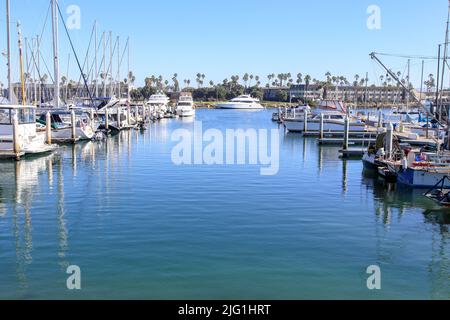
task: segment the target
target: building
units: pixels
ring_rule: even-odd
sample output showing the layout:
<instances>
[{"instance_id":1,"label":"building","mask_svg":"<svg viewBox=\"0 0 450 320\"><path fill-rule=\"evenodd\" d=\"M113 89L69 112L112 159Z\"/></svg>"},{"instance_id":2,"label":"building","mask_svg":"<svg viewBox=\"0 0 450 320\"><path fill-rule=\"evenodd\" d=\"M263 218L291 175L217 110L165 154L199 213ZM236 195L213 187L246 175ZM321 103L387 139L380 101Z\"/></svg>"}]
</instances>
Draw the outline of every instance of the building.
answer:
<instances>
[{"instance_id":1,"label":"building","mask_svg":"<svg viewBox=\"0 0 450 320\"><path fill-rule=\"evenodd\" d=\"M53 101L54 95L54 84L46 84L34 85L34 83L30 83L26 85L25 90L28 103L35 104ZM72 82L66 85L61 85L60 90L60 96L63 101L72 101L77 98L88 97L90 96L83 83L80 84ZM13 90L18 102L22 102L22 87L21 83L13 83ZM122 98L127 98L128 85L122 83L120 91ZM107 97L111 96L111 85L106 85L106 95ZM90 94L95 97L95 86L91 85L89 88ZM115 84L112 91L113 95L117 95L119 85ZM99 96L103 96L103 86L99 84ZM5 96L7 96L7 90L5 90Z\"/></svg>"},{"instance_id":2,"label":"building","mask_svg":"<svg viewBox=\"0 0 450 320\"><path fill-rule=\"evenodd\" d=\"M379 87L374 85L366 87L354 86L331 86L327 87L320 85L293 85L290 90L290 96L303 100L314 100L325 99L340 100L349 103L361 103L365 102L372 103L405 103L408 98L408 94L404 88L391 86ZM412 96L409 101L413 101Z\"/></svg>"}]
</instances>

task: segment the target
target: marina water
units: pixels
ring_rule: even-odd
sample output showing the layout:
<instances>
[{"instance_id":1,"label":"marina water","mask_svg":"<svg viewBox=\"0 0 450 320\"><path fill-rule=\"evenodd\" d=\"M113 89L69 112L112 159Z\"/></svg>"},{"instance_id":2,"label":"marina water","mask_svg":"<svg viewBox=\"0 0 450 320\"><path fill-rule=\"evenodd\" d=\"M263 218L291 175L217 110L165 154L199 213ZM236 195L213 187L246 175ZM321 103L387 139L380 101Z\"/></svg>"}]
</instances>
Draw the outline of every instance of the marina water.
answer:
<instances>
[{"instance_id":1,"label":"marina water","mask_svg":"<svg viewBox=\"0 0 450 320\"><path fill-rule=\"evenodd\" d=\"M423 192L388 185L363 170L361 161L341 161L338 147L318 147L316 139L286 133L280 128L280 167L277 175L261 176L259 166L245 165L209 166L205 165L177 166L170 160L174 144L170 135L177 129L193 130L194 123L181 120L166 120L150 126L146 132L126 131L105 141L63 147L54 154L18 162L0 162L0 298L41 299L232 299L450 299L450 215L422 196ZM277 129L278 125L270 121L270 111L247 112L216 110L197 110L197 119L205 129ZM81 268L82 289L71 291L66 288L67 268L70 264ZM367 267L378 265L382 272L382 289L372 291L367 289Z\"/></svg>"}]
</instances>

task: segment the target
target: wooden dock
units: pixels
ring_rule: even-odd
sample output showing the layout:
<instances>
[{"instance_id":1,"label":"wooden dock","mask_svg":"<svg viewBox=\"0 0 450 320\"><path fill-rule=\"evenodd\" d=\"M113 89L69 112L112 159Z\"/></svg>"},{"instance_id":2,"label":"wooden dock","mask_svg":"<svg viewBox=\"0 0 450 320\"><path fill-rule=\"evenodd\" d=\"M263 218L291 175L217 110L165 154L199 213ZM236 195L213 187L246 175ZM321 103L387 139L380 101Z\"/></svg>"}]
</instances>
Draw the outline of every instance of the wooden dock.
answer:
<instances>
[{"instance_id":1,"label":"wooden dock","mask_svg":"<svg viewBox=\"0 0 450 320\"><path fill-rule=\"evenodd\" d=\"M339 154L340 153L342 158L362 158L365 152L362 148L350 148L346 150L339 150Z\"/></svg>"},{"instance_id":2,"label":"wooden dock","mask_svg":"<svg viewBox=\"0 0 450 320\"><path fill-rule=\"evenodd\" d=\"M321 145L343 145L344 143L344 138L322 138L324 139L319 139L318 142ZM376 141L376 139L372 138L364 139L356 138L358 139L352 138L351 137L348 141L349 146L350 145L366 145L377 142Z\"/></svg>"},{"instance_id":3,"label":"wooden dock","mask_svg":"<svg viewBox=\"0 0 450 320\"><path fill-rule=\"evenodd\" d=\"M309 132L304 132L301 134L305 137L319 137L322 135L329 138L342 137L342 139L345 135L345 132L341 131L323 132L323 134L322 134L318 131L307 131ZM372 137L376 137L378 132L374 131L370 131L364 132L357 131L359 132L353 131L355 132L349 132L349 137L356 138Z\"/></svg>"},{"instance_id":4,"label":"wooden dock","mask_svg":"<svg viewBox=\"0 0 450 320\"><path fill-rule=\"evenodd\" d=\"M25 152L22 152L16 153L12 150L0 150L0 159L13 159L18 160L25 155Z\"/></svg>"}]
</instances>

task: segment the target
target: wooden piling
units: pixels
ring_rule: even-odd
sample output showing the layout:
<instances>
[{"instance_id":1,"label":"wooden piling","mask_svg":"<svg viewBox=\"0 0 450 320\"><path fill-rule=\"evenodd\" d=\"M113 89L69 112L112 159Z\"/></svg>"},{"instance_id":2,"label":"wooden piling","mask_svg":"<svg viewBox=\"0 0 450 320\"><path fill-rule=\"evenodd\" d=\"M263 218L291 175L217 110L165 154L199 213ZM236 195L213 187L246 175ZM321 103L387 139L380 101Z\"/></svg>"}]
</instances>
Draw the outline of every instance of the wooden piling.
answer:
<instances>
[{"instance_id":1,"label":"wooden piling","mask_svg":"<svg viewBox=\"0 0 450 320\"><path fill-rule=\"evenodd\" d=\"M131 125L131 109L130 105L128 105L127 110L127 123L130 128Z\"/></svg>"},{"instance_id":2,"label":"wooden piling","mask_svg":"<svg viewBox=\"0 0 450 320\"><path fill-rule=\"evenodd\" d=\"M90 115L91 127L95 126L94 125L94 123L95 117L94 110L92 107L90 110Z\"/></svg>"},{"instance_id":3,"label":"wooden piling","mask_svg":"<svg viewBox=\"0 0 450 320\"><path fill-rule=\"evenodd\" d=\"M344 132L344 137L343 150L345 150L345 151L349 149L349 137L350 125L349 117L347 116L345 117Z\"/></svg>"},{"instance_id":4,"label":"wooden piling","mask_svg":"<svg viewBox=\"0 0 450 320\"><path fill-rule=\"evenodd\" d=\"M20 160L20 156L21 152L20 143L19 138L20 140L19 131L19 123L18 119L17 114L14 114L13 119L13 151L15 155L16 160Z\"/></svg>"},{"instance_id":5,"label":"wooden piling","mask_svg":"<svg viewBox=\"0 0 450 320\"><path fill-rule=\"evenodd\" d=\"M306 108L304 111L304 132L308 132L308 111Z\"/></svg>"},{"instance_id":6,"label":"wooden piling","mask_svg":"<svg viewBox=\"0 0 450 320\"><path fill-rule=\"evenodd\" d=\"M105 110L105 128L107 132L109 129L109 111L107 107Z\"/></svg>"},{"instance_id":7,"label":"wooden piling","mask_svg":"<svg viewBox=\"0 0 450 320\"><path fill-rule=\"evenodd\" d=\"M49 145L53 144L52 143L52 129L51 120L51 116L50 112L47 112L46 115L46 143Z\"/></svg>"},{"instance_id":8,"label":"wooden piling","mask_svg":"<svg viewBox=\"0 0 450 320\"><path fill-rule=\"evenodd\" d=\"M71 112L71 126L72 124L71 136L72 142L75 143L77 139L76 132L76 119L75 112L73 109Z\"/></svg>"},{"instance_id":9,"label":"wooden piling","mask_svg":"<svg viewBox=\"0 0 450 320\"><path fill-rule=\"evenodd\" d=\"M320 139L323 139L324 137L324 116L322 112L320 115Z\"/></svg>"},{"instance_id":10,"label":"wooden piling","mask_svg":"<svg viewBox=\"0 0 450 320\"><path fill-rule=\"evenodd\" d=\"M120 107L117 107L117 128L120 129L121 129L121 112Z\"/></svg>"}]
</instances>

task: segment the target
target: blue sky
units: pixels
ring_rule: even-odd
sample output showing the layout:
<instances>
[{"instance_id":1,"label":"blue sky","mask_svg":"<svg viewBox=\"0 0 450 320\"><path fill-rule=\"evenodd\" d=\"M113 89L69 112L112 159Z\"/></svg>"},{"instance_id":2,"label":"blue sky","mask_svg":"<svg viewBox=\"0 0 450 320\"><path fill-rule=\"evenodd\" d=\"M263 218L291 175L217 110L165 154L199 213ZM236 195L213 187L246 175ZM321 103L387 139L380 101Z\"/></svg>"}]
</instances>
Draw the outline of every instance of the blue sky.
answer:
<instances>
[{"instance_id":1,"label":"blue sky","mask_svg":"<svg viewBox=\"0 0 450 320\"><path fill-rule=\"evenodd\" d=\"M184 0L180 1L144 0L113 1L101 0L60 0L60 6L64 10L70 5L78 5L81 9L81 29L70 31L79 56L84 57L93 23L97 19L100 30L111 31L124 42L128 35L131 39L132 69L137 77L137 83L142 84L145 77L154 74L170 78L177 71L181 80L189 78L194 83L196 72L205 73L207 80L220 81L233 74L242 75L246 72L261 76L264 82L267 74L285 72L309 74L315 78L322 78L327 71L353 79L353 75L368 72L372 81L382 73L368 57L371 51L431 56L436 55L437 44L443 42L447 12L447 0L420 1L416 0L317 0L313 1L299 0L229 0L225 1L203 0ZM41 32L45 21L49 0L11 0L12 21L21 20L24 36L30 37ZM368 5L378 5L381 10L381 30L369 30L366 25ZM61 72L66 73L69 48L66 36L61 27ZM6 49L5 32L5 1L0 1L0 28L1 50ZM51 67L51 54L50 23L44 31L44 54L47 64ZM384 58L387 64L395 70L405 71L406 59ZM420 78L420 61L412 61L412 80ZM0 78L5 84L6 65L1 57ZM426 73L436 73L436 62L427 62ZM70 77L78 79L78 71L72 58ZM18 79L18 59L14 59L14 75ZM17 48L16 29L14 25L13 44Z\"/></svg>"}]
</instances>

